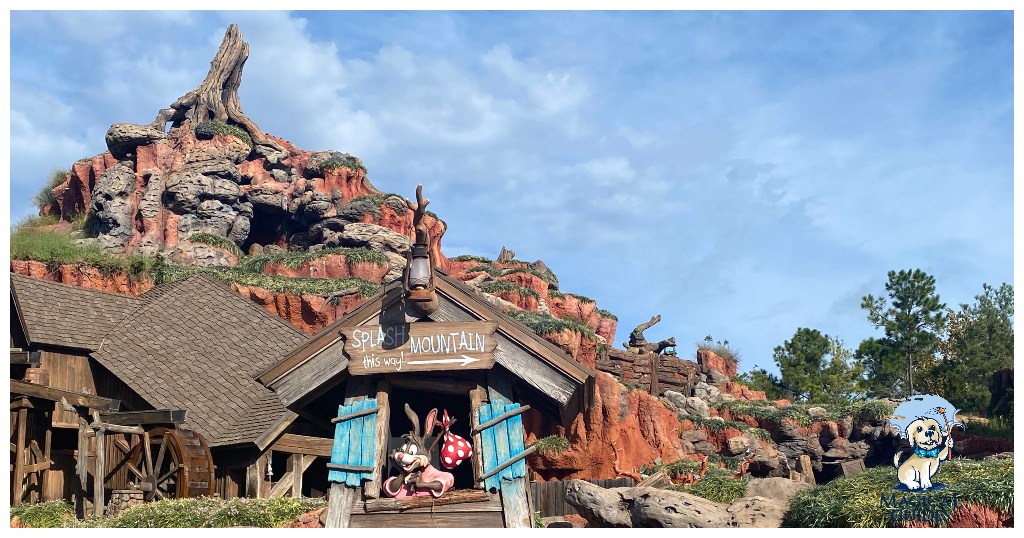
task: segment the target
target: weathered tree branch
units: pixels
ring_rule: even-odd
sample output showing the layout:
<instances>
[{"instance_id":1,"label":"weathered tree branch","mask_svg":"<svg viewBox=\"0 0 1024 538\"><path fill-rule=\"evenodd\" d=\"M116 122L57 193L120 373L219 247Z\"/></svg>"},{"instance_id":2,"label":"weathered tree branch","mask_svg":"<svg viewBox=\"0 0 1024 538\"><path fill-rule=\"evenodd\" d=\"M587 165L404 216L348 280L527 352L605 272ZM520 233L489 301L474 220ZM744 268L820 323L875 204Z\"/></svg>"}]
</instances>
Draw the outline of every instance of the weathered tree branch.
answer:
<instances>
[{"instance_id":1,"label":"weathered tree branch","mask_svg":"<svg viewBox=\"0 0 1024 538\"><path fill-rule=\"evenodd\" d=\"M234 124L245 130L251 137L255 145L266 145L278 151L284 151L280 145L266 136L251 119L242 112L238 92L241 81L242 70L248 57L249 48L235 24L231 24L227 30L221 45L211 63L211 67L205 79L198 87L179 98L167 108L160 110L151 126L161 131L165 129L167 122L173 122L172 127L178 127L187 119L195 123L212 120Z\"/></svg>"},{"instance_id":2,"label":"weathered tree branch","mask_svg":"<svg viewBox=\"0 0 1024 538\"><path fill-rule=\"evenodd\" d=\"M417 202L415 205L411 200L406 200L407 205L414 213L414 218L413 222L416 235L416 239L415 243L429 244L429 239L426 226L423 222L423 218L425 214L425 208L429 203L430 199L424 199L422 195L422 183L416 189Z\"/></svg>"}]
</instances>

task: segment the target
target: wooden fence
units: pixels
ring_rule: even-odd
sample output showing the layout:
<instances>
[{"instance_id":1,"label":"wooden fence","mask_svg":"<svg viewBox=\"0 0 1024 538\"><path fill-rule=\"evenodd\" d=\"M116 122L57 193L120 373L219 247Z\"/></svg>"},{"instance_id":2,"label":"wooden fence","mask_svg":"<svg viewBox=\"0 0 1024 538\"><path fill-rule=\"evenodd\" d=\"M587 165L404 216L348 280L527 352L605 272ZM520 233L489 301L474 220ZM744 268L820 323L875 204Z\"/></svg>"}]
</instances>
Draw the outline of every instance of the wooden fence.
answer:
<instances>
[{"instance_id":1,"label":"wooden fence","mask_svg":"<svg viewBox=\"0 0 1024 538\"><path fill-rule=\"evenodd\" d=\"M578 513L575 507L565 502L565 493L570 481L550 481L546 482L531 482L530 491L533 510L541 512L541 517L568 515ZM632 487L636 482L631 478L619 478L615 479L591 480L586 481L605 488L624 487Z\"/></svg>"}]
</instances>

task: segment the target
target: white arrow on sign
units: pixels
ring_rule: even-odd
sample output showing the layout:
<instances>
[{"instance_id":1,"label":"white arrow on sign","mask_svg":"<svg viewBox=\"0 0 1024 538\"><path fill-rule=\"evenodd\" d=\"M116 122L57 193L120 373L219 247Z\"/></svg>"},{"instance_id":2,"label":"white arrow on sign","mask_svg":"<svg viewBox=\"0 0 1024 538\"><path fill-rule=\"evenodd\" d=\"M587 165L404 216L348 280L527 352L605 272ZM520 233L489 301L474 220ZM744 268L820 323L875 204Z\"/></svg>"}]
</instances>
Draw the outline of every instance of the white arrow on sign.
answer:
<instances>
[{"instance_id":1,"label":"white arrow on sign","mask_svg":"<svg viewBox=\"0 0 1024 538\"><path fill-rule=\"evenodd\" d=\"M461 355L462 358L428 360L408 361L407 364L440 364L461 363L461 366L465 366L470 363L479 361L480 360L465 355Z\"/></svg>"}]
</instances>

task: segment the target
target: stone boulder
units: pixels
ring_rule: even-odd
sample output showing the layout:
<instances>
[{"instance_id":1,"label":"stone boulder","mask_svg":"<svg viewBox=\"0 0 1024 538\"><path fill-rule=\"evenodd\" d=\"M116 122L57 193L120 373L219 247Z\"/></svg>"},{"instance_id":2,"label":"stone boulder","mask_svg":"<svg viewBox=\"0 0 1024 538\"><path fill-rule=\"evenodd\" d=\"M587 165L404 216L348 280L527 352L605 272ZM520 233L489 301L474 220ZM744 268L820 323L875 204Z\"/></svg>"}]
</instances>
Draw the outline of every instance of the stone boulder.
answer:
<instances>
[{"instance_id":1,"label":"stone boulder","mask_svg":"<svg viewBox=\"0 0 1024 538\"><path fill-rule=\"evenodd\" d=\"M715 403L721 400L720 399L721 391L716 387L703 382L696 384L693 389L693 396L703 400L709 403Z\"/></svg>"},{"instance_id":2,"label":"stone boulder","mask_svg":"<svg viewBox=\"0 0 1024 538\"><path fill-rule=\"evenodd\" d=\"M118 159L124 159L135 152L137 147L148 145L167 138L167 134L149 125L142 125L130 123L115 123L109 128L105 138L106 144L111 154Z\"/></svg>"},{"instance_id":3,"label":"stone boulder","mask_svg":"<svg viewBox=\"0 0 1024 538\"><path fill-rule=\"evenodd\" d=\"M789 501L795 494L809 485L782 478L753 479L748 486L748 495L728 505L711 501L685 492L645 487L617 488L603 488L585 481L573 480L566 489L565 501L576 508L592 527L636 527L705 528L740 527L747 528L779 528L788 507Z\"/></svg>"}]
</instances>

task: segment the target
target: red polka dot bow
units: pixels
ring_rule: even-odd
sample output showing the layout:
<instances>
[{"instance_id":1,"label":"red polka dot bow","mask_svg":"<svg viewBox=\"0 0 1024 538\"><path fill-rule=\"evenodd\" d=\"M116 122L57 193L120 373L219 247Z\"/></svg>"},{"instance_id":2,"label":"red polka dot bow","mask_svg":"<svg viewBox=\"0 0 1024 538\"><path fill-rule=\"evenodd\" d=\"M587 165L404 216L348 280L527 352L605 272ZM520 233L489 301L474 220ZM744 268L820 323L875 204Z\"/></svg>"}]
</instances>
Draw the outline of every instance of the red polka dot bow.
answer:
<instances>
[{"instance_id":1,"label":"red polka dot bow","mask_svg":"<svg viewBox=\"0 0 1024 538\"><path fill-rule=\"evenodd\" d=\"M444 438L444 442L441 449L440 458L441 464L448 469L453 469L467 459L472 456L472 449L471 444L467 440L460 436L451 432L450 427L453 421L449 416L447 410L444 410L442 419L436 423L442 428Z\"/></svg>"}]
</instances>

